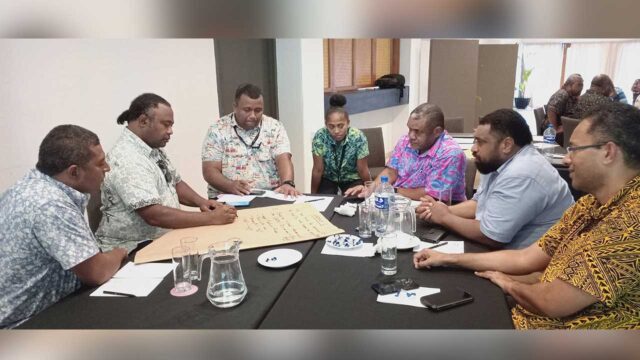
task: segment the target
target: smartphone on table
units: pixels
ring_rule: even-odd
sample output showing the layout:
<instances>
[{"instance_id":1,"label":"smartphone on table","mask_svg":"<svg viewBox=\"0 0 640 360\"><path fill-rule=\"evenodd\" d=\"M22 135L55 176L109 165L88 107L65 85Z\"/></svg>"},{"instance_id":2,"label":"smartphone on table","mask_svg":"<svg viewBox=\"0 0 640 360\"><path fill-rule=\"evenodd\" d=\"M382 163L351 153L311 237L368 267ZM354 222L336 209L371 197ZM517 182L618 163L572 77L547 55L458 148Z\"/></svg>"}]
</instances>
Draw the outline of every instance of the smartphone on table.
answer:
<instances>
[{"instance_id":1,"label":"smartphone on table","mask_svg":"<svg viewBox=\"0 0 640 360\"><path fill-rule=\"evenodd\" d=\"M440 311L463 305L473 301L472 295L461 289L456 288L452 289L443 289L438 293L421 297L420 301L424 306L433 311Z\"/></svg>"}]
</instances>

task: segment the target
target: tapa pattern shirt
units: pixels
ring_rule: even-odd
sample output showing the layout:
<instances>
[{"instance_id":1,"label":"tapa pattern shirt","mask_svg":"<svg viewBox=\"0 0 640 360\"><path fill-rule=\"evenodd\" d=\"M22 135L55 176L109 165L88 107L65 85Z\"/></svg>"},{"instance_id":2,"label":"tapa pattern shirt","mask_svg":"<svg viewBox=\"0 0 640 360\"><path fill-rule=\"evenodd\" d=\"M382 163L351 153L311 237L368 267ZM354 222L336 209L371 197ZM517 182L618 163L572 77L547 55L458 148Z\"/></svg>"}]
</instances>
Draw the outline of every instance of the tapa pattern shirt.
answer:
<instances>
[{"instance_id":1,"label":"tapa pattern shirt","mask_svg":"<svg viewBox=\"0 0 640 360\"><path fill-rule=\"evenodd\" d=\"M272 189L279 186L279 178L275 161L276 157L282 154L291 152L288 136L281 122L263 114L260 125L252 129L245 130L236 123L234 112L221 118L210 126L202 146L202 161L222 161L222 174L229 180L246 180L252 188L261 189ZM208 189L208 197L213 198L221 192L209 184Z\"/></svg>"},{"instance_id":2,"label":"tapa pattern shirt","mask_svg":"<svg viewBox=\"0 0 640 360\"><path fill-rule=\"evenodd\" d=\"M27 319L62 299L80 287L80 281L71 269L99 252L96 241L84 217L88 196L34 169L0 197L0 270L0 327L15 327Z\"/></svg>"},{"instance_id":3,"label":"tapa pattern shirt","mask_svg":"<svg viewBox=\"0 0 640 360\"><path fill-rule=\"evenodd\" d=\"M542 282L551 282L558 278L597 298L597 302L577 313L563 318L550 318L531 313L518 305L511 311L515 327L521 329L545 328L552 329L640 329L640 176L636 176L605 205L599 204L593 195L584 196L572 207L566 211L562 219L547 232L537 244L552 258L541 279Z\"/></svg>"},{"instance_id":4,"label":"tapa pattern shirt","mask_svg":"<svg viewBox=\"0 0 640 360\"><path fill-rule=\"evenodd\" d=\"M410 147L408 135L404 135L397 143L391 156L385 166L397 170L398 176L393 186L401 188L424 188L427 195L436 198L440 198L440 191L451 189L453 203L466 200L465 185L466 156L459 145L444 131L431 148L421 154L416 150Z\"/></svg>"},{"instance_id":5,"label":"tapa pattern shirt","mask_svg":"<svg viewBox=\"0 0 640 360\"><path fill-rule=\"evenodd\" d=\"M169 230L149 225L135 210L157 204L178 209L180 205L175 185L181 181L181 177L170 161L163 149L153 149L126 127L112 149L107 154L106 159L111 169L106 175L102 187L101 199L102 203L101 210L103 214L96 236L101 248L106 251L120 246L130 251L134 249L139 242L158 238Z\"/></svg>"},{"instance_id":6,"label":"tapa pattern shirt","mask_svg":"<svg viewBox=\"0 0 640 360\"><path fill-rule=\"evenodd\" d=\"M344 140L338 144L331 136L326 127L323 127L315 133L312 143L312 151L313 155L323 157L324 169L323 177L334 182L348 182L360 179L360 176L357 171L357 161L368 156L369 152L367 138L359 129L350 127Z\"/></svg>"}]
</instances>

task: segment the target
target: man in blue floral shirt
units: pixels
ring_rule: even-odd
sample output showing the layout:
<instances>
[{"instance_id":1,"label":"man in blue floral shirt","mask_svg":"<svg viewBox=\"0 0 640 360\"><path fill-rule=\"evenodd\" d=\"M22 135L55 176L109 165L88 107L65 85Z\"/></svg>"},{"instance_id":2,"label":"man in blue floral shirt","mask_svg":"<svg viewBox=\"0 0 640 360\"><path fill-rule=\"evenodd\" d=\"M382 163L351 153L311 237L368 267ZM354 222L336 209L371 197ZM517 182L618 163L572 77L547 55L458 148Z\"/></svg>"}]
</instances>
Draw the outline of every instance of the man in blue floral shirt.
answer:
<instances>
[{"instance_id":1,"label":"man in blue floral shirt","mask_svg":"<svg viewBox=\"0 0 640 360\"><path fill-rule=\"evenodd\" d=\"M89 193L97 191L109 167L97 136L89 130L73 125L61 125L50 131L40 146L38 164L25 177L0 196L0 290L0 328L14 327L78 289L81 282L90 285L98 285L109 279L119 268L126 255L126 250L118 248L108 252L100 252L96 241L85 220L84 215Z\"/></svg>"}]
</instances>

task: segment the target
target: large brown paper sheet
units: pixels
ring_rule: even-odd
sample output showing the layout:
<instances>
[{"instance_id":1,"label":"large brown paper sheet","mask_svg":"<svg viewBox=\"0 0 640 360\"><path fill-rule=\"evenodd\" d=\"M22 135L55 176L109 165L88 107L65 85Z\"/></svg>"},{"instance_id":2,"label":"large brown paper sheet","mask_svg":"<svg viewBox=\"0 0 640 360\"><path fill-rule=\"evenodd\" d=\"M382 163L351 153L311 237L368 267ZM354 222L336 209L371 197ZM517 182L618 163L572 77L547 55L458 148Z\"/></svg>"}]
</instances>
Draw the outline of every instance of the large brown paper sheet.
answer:
<instances>
[{"instance_id":1,"label":"large brown paper sheet","mask_svg":"<svg viewBox=\"0 0 640 360\"><path fill-rule=\"evenodd\" d=\"M155 240L136 254L134 262L138 264L155 261L171 259L171 248L180 245L180 239L186 237L197 237L197 251L201 254L206 253L210 244L232 238L238 238L242 241L241 250L268 246L280 245L325 237L345 231L330 223L319 211L309 204L302 204L291 204L250 209L239 210L237 220L230 224L205 226L172 230Z\"/></svg>"}]
</instances>

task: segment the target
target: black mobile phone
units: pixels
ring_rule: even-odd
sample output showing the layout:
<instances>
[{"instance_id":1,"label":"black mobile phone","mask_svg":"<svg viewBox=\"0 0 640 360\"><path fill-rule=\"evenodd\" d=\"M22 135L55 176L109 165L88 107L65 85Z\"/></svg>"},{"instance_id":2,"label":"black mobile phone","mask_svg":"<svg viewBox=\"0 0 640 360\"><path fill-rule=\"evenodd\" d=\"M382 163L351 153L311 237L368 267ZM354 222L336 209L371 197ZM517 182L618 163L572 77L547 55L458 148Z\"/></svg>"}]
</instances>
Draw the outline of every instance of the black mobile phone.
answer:
<instances>
[{"instance_id":1,"label":"black mobile phone","mask_svg":"<svg viewBox=\"0 0 640 360\"><path fill-rule=\"evenodd\" d=\"M472 302L474 298L468 292L457 288L453 289L443 289L438 293L421 297L420 302L432 311L440 311Z\"/></svg>"},{"instance_id":2,"label":"black mobile phone","mask_svg":"<svg viewBox=\"0 0 640 360\"><path fill-rule=\"evenodd\" d=\"M425 230L424 230L420 233L418 237L423 241L429 242L432 243L438 243L441 239L445 237L447 233L445 230L438 228L430 228Z\"/></svg>"},{"instance_id":3,"label":"black mobile phone","mask_svg":"<svg viewBox=\"0 0 640 360\"><path fill-rule=\"evenodd\" d=\"M387 280L375 283L371 286L373 290L377 293L381 295L385 295L395 293L401 290L410 290L418 288L419 286L413 279L405 278L401 278L399 279Z\"/></svg>"},{"instance_id":4,"label":"black mobile phone","mask_svg":"<svg viewBox=\"0 0 640 360\"><path fill-rule=\"evenodd\" d=\"M250 191L250 195L254 195L261 196L265 194L266 192L265 190L257 189L253 189Z\"/></svg>"}]
</instances>

